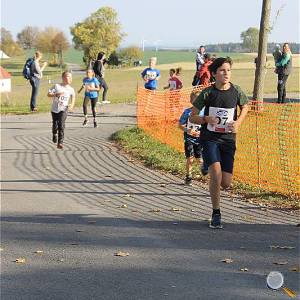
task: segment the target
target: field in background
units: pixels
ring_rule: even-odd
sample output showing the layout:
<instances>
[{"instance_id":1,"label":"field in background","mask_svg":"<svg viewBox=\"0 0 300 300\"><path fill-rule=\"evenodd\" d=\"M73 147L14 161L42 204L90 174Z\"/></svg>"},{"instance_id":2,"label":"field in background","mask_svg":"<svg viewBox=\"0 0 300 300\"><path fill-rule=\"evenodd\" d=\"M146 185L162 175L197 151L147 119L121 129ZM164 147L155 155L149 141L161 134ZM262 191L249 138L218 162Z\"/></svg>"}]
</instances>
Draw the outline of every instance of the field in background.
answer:
<instances>
[{"instance_id":1,"label":"field in background","mask_svg":"<svg viewBox=\"0 0 300 300\"><path fill-rule=\"evenodd\" d=\"M31 87L29 83L21 75L24 62L33 52L27 52L26 55L1 61L2 66L12 73L12 91L9 95L1 94L1 110L3 113L10 112L28 112ZM113 102L130 102L135 101L135 96L137 85L143 85L140 75L141 71L144 67L139 68L119 69L108 69L106 72L106 79L109 86L108 99ZM191 86L192 79L194 75L194 59L195 53L186 51L160 51L156 53L155 51L145 51L145 59L157 54L159 64L158 67L161 71L161 78L159 81L159 89L161 89L167 84L169 68L174 67L181 66L183 69L181 77L185 87ZM232 74L232 81L241 86L248 95L252 94L254 79L254 70L253 55L249 54L238 54L234 53L230 54L234 60L234 64ZM52 86L54 82L59 82L61 71L59 68L53 68L47 67L44 73L44 77L41 84L38 100L39 111L49 111L50 105L50 100L46 96L48 89ZM288 80L287 85L287 89L288 93L295 93L300 91L299 84L299 68L294 67L299 65L299 55L293 55L293 71ZM266 94L276 94L277 75L273 72L273 67L271 64L266 74L265 91ZM82 52L72 49L65 54L65 61L69 63L78 64L82 64ZM73 73L73 86L77 92L79 88L84 74ZM82 94L77 97L76 106L82 106ZM224 55L228 55L229 53L216 54L219 56ZM42 58L47 60L47 54Z\"/></svg>"}]
</instances>

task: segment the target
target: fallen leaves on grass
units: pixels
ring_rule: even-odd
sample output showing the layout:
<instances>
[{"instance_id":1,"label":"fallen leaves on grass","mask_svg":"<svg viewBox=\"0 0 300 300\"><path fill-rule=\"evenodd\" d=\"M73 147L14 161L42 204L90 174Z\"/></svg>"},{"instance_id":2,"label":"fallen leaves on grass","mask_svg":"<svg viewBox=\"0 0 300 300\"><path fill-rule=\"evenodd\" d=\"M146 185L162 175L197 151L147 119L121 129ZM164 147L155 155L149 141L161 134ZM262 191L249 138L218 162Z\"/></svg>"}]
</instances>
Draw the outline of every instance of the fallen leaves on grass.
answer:
<instances>
[{"instance_id":1,"label":"fallen leaves on grass","mask_svg":"<svg viewBox=\"0 0 300 300\"><path fill-rule=\"evenodd\" d=\"M129 253L127 252L119 251L114 254L115 256L124 257L129 256Z\"/></svg>"},{"instance_id":2,"label":"fallen leaves on grass","mask_svg":"<svg viewBox=\"0 0 300 300\"><path fill-rule=\"evenodd\" d=\"M15 261L16 263L23 264L26 262L26 259L21 257L19 259L18 257Z\"/></svg>"}]
</instances>

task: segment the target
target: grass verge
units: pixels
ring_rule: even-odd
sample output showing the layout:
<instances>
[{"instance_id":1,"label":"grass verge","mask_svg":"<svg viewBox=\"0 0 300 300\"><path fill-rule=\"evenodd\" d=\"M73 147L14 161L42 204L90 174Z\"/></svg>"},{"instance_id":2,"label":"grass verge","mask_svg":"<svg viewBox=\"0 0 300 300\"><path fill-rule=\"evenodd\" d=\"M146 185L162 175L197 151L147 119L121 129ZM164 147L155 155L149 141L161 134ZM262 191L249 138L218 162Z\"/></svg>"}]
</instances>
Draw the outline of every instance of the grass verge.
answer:
<instances>
[{"instance_id":1,"label":"grass verge","mask_svg":"<svg viewBox=\"0 0 300 300\"><path fill-rule=\"evenodd\" d=\"M175 150L169 146L161 143L148 135L141 129L134 127L129 129L123 129L113 134L112 139L126 152L139 160L148 167L160 170L184 177L185 173L185 158L183 154ZM242 200L262 206L267 207L286 209L299 210L299 199L294 198L264 190L235 181L232 186L231 192L241 197ZM194 168L193 177L201 183L207 188L208 178L200 175L199 174L198 168Z\"/></svg>"}]
</instances>

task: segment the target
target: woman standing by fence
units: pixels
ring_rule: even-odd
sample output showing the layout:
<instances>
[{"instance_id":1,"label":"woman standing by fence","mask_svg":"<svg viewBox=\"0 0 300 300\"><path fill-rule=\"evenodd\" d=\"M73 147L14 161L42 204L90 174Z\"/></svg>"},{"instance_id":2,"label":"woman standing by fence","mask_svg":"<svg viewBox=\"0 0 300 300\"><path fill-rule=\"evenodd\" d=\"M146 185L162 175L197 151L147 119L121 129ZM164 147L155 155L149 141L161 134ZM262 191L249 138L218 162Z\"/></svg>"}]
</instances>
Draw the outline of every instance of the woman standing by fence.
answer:
<instances>
[{"instance_id":1,"label":"woman standing by fence","mask_svg":"<svg viewBox=\"0 0 300 300\"><path fill-rule=\"evenodd\" d=\"M286 84L288 77L291 72L292 68L292 54L288 43L283 43L283 48L282 55L280 59L276 64L276 68L278 75L278 83L277 87L278 95L278 99L277 103L283 103L285 102L286 94Z\"/></svg>"}]
</instances>

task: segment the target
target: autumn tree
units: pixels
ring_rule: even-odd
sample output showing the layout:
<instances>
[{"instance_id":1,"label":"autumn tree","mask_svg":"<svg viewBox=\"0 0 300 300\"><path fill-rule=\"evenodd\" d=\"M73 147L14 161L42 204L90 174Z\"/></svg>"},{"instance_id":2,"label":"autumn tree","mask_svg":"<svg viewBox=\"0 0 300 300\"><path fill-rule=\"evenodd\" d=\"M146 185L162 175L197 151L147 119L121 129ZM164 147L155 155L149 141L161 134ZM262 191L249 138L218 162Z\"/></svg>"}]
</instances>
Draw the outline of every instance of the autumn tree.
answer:
<instances>
[{"instance_id":1,"label":"autumn tree","mask_svg":"<svg viewBox=\"0 0 300 300\"><path fill-rule=\"evenodd\" d=\"M44 30L39 32L39 33L36 40L36 48L42 52L51 54L51 59L50 63L56 66L58 62L58 58L59 58L61 63L62 63L62 57L63 51L67 50L69 47L69 43L63 32L60 31L60 30L53 27L48 27Z\"/></svg>"},{"instance_id":2,"label":"autumn tree","mask_svg":"<svg viewBox=\"0 0 300 300\"><path fill-rule=\"evenodd\" d=\"M259 38L259 29L258 29L254 27L250 27L245 31L242 32L240 36L241 38L243 47L251 52L257 52L258 48Z\"/></svg>"},{"instance_id":3,"label":"autumn tree","mask_svg":"<svg viewBox=\"0 0 300 300\"><path fill-rule=\"evenodd\" d=\"M38 27L26 26L21 32L17 34L17 41L22 48L25 49L30 49L35 47L36 41L39 31Z\"/></svg>"},{"instance_id":4,"label":"autumn tree","mask_svg":"<svg viewBox=\"0 0 300 300\"><path fill-rule=\"evenodd\" d=\"M123 60L127 61L130 66L133 62L133 61L142 59L143 57L143 53L140 48L133 46L130 47L122 49L119 53L119 57Z\"/></svg>"},{"instance_id":5,"label":"autumn tree","mask_svg":"<svg viewBox=\"0 0 300 300\"><path fill-rule=\"evenodd\" d=\"M11 33L3 27L1 27L1 38L0 47L3 52L10 56L14 56L22 54L22 50L21 48L14 40Z\"/></svg>"},{"instance_id":6,"label":"autumn tree","mask_svg":"<svg viewBox=\"0 0 300 300\"><path fill-rule=\"evenodd\" d=\"M121 31L121 25L117 17L117 12L113 9L109 7L102 7L92 14L82 22L76 23L71 29L71 33L73 36L73 40L76 49L84 50L84 55L83 60L88 64L92 59L96 59L98 52L102 51L106 53L107 57L115 50L117 49L124 35Z\"/></svg>"}]
</instances>

